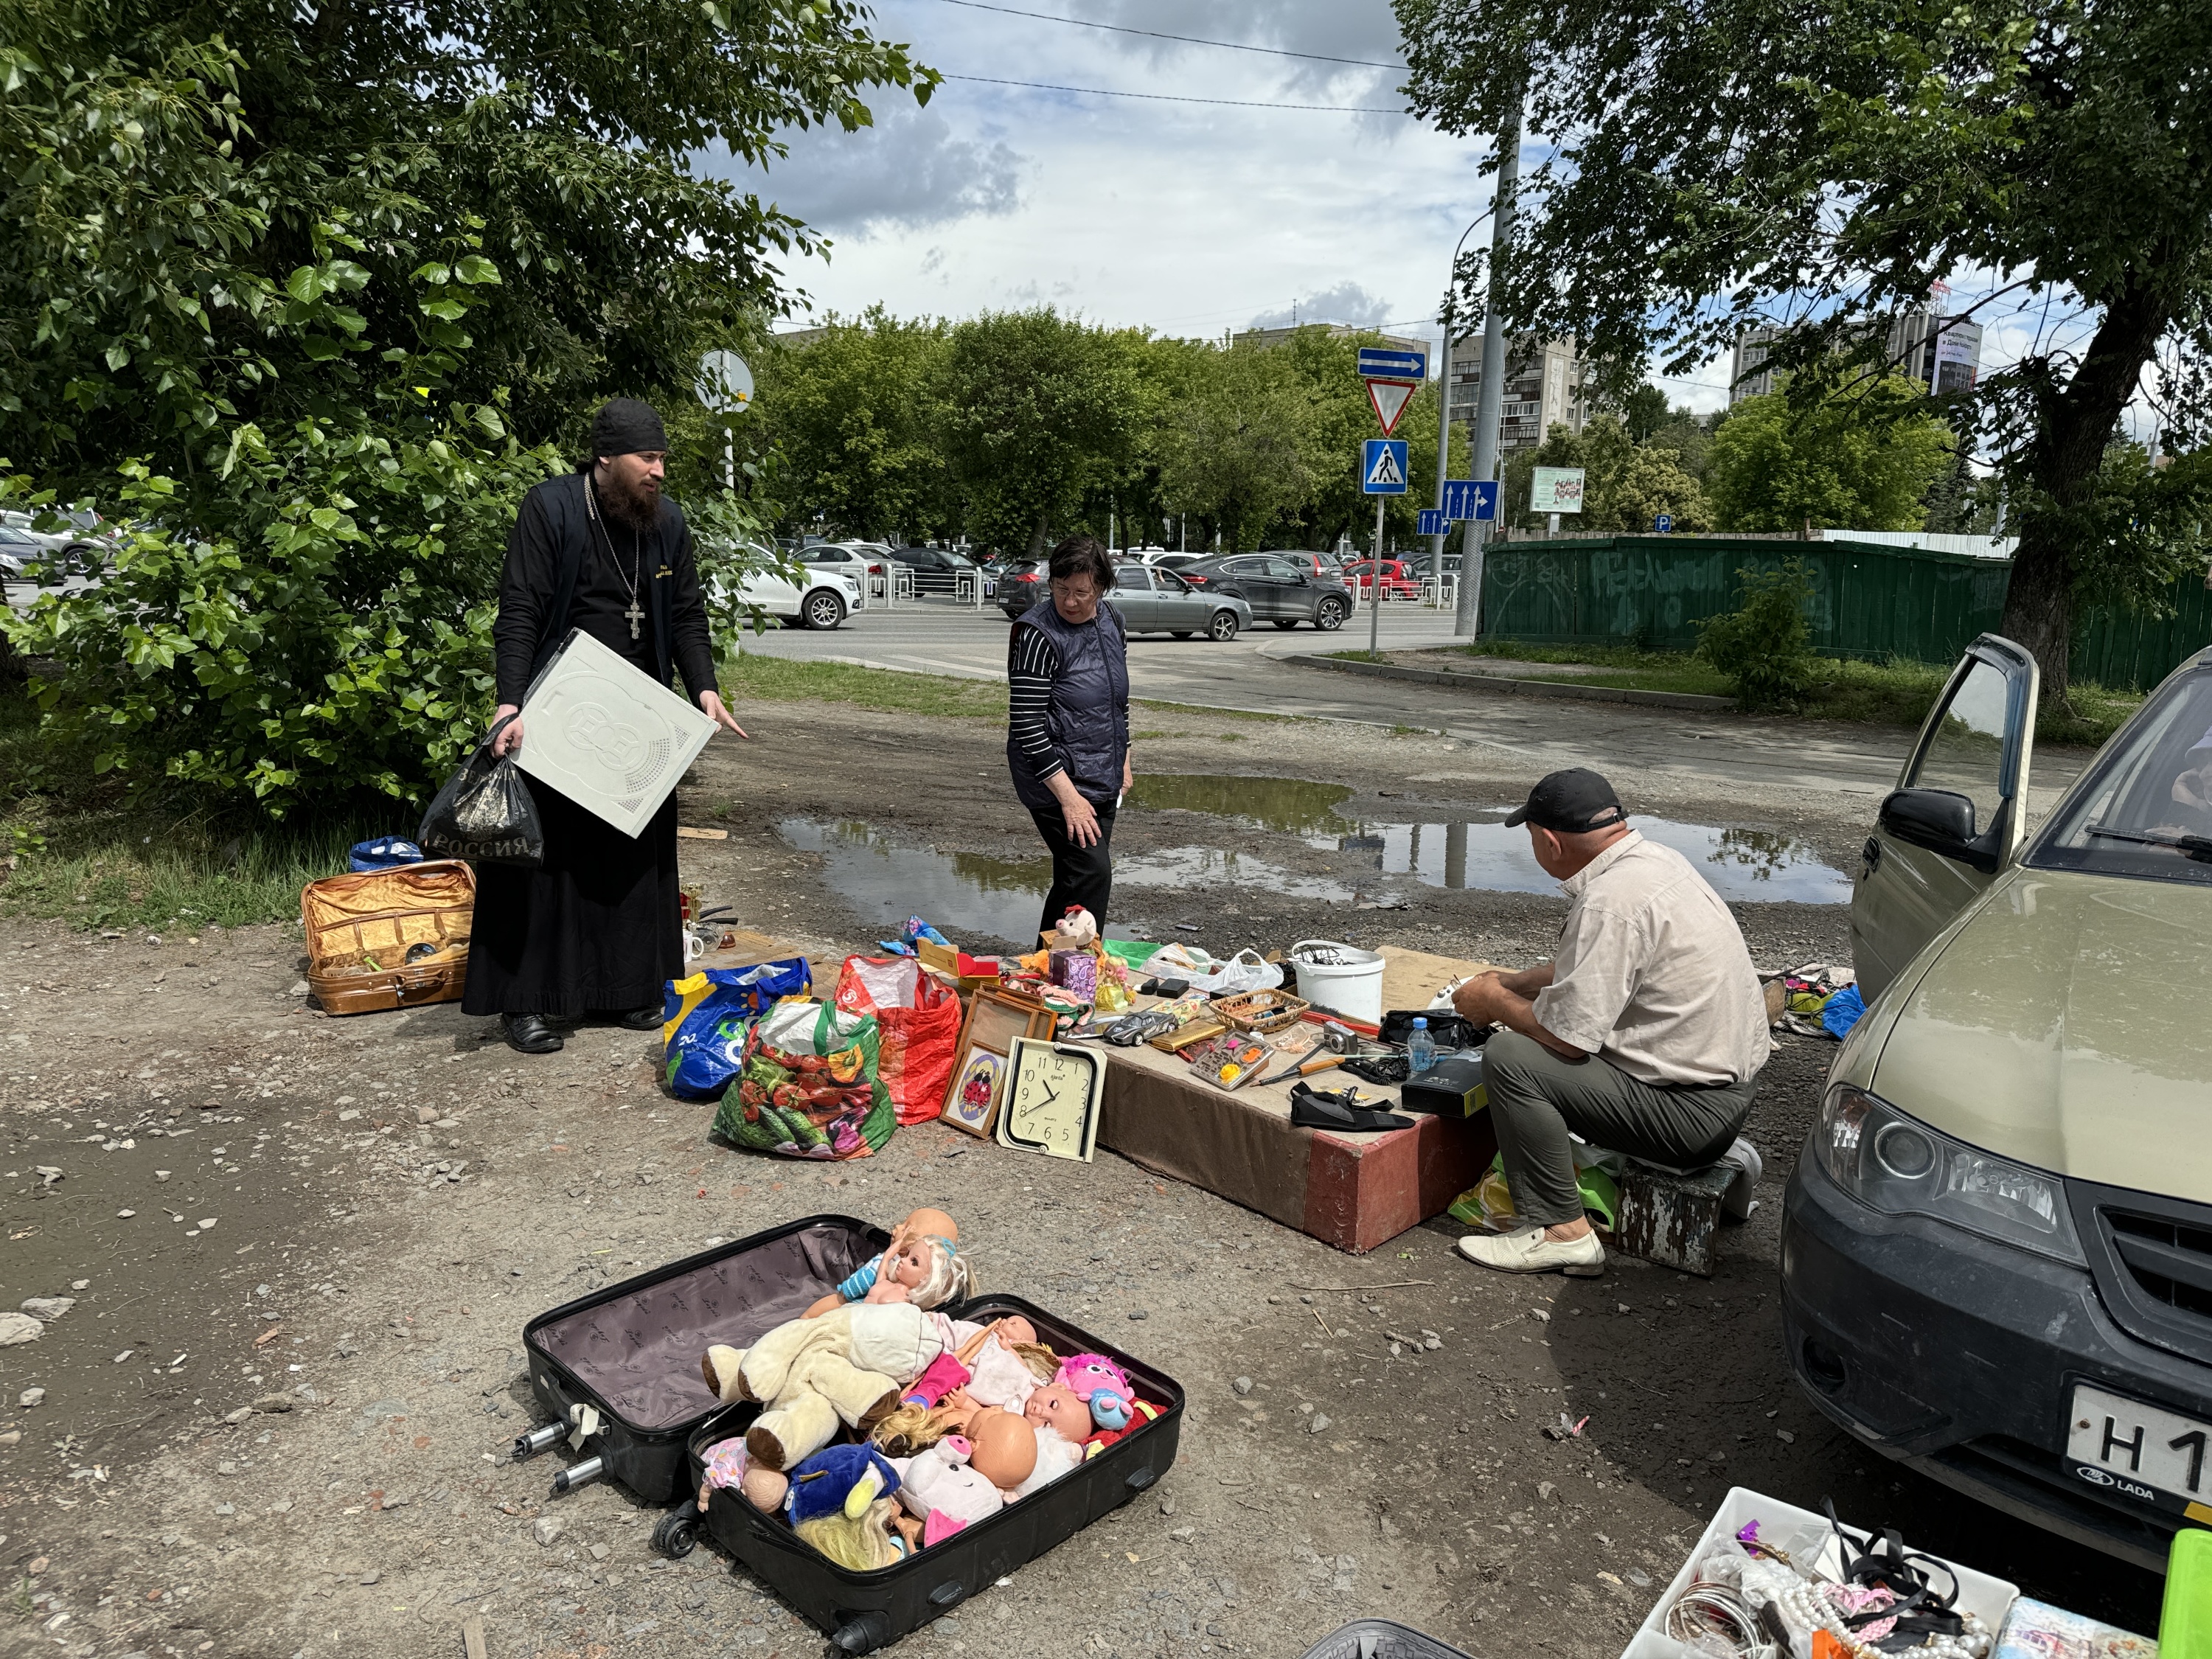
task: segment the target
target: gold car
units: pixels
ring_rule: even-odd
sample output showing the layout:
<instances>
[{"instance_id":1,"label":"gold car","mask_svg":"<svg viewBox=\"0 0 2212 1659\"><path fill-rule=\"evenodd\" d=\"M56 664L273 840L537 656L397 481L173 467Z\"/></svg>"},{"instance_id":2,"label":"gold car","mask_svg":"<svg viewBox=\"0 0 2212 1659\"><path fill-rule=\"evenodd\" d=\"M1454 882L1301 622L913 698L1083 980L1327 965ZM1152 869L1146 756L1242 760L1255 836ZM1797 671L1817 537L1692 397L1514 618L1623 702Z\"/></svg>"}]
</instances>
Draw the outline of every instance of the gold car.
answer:
<instances>
[{"instance_id":1,"label":"gold car","mask_svg":"<svg viewBox=\"0 0 2212 1659\"><path fill-rule=\"evenodd\" d=\"M1863 1443L2000 1508L2157 1571L2177 1526L2212 1523L2212 650L2177 669L2033 829L2027 810L2038 681L2033 659L2010 641L1984 635L1954 672L1863 850L1850 921L1859 983L1869 1006L1834 1061L1819 1119L1786 1193L1783 1254L1784 1333L1796 1376L1822 1409Z\"/></svg>"}]
</instances>

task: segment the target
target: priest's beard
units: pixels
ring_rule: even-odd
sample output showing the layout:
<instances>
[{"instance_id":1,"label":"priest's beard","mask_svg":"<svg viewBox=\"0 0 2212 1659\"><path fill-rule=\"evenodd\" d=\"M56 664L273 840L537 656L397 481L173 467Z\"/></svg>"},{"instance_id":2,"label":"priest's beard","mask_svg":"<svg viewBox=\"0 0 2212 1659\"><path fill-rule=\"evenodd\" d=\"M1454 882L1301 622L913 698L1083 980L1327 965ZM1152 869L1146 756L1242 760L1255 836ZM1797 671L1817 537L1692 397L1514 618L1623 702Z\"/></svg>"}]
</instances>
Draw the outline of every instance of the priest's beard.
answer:
<instances>
[{"instance_id":1,"label":"priest's beard","mask_svg":"<svg viewBox=\"0 0 2212 1659\"><path fill-rule=\"evenodd\" d=\"M611 466L599 473L598 483L601 499L607 514L641 533L651 531L656 525L660 506L659 482L647 475L633 485Z\"/></svg>"}]
</instances>

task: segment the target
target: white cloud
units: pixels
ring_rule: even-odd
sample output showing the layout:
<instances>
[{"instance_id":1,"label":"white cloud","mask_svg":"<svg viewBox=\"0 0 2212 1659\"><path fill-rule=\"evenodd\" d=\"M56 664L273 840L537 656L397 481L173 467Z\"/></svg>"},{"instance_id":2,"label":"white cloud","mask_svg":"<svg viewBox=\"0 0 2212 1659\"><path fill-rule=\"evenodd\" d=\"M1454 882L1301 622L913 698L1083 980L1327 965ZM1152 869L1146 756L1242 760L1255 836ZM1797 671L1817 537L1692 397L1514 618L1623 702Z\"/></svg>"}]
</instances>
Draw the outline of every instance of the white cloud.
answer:
<instances>
[{"instance_id":1,"label":"white cloud","mask_svg":"<svg viewBox=\"0 0 2212 1659\"><path fill-rule=\"evenodd\" d=\"M950 80L917 117L907 94L879 93L875 133L791 132L792 157L756 187L833 239L828 263L794 263L787 276L820 309L850 313L878 301L896 313L963 315L987 307L1047 302L1109 324L1149 325L1170 335L1213 335L1297 305L1431 335L1454 237L1489 204L1490 184L1478 173L1485 149L1398 116L1153 101ZM1206 47L1007 15L931 0L882 0L878 31L947 75L1255 103L1395 109L1402 73ZM1180 0L1094 0L1084 15L1126 26L1393 63L1401 49L1388 0L1214 0L1197 20ZM1067 0L1024 0L1040 11L1079 10Z\"/></svg>"},{"instance_id":2,"label":"white cloud","mask_svg":"<svg viewBox=\"0 0 2212 1659\"><path fill-rule=\"evenodd\" d=\"M1389 301L1369 292L1358 283L1347 280L1323 291L1310 294L1287 307L1255 313L1249 325L1255 328L1274 328L1297 323L1340 324L1360 328L1381 328L1397 319Z\"/></svg>"},{"instance_id":3,"label":"white cloud","mask_svg":"<svg viewBox=\"0 0 2212 1659\"><path fill-rule=\"evenodd\" d=\"M938 226L973 216L1008 215L1018 210L1019 178L1026 161L1001 137L988 131L959 134L940 110L918 107L908 100L880 100L874 125L848 134L837 126L785 134L791 155L762 173L737 167L726 152L702 158L702 171L736 180L816 228L846 235Z\"/></svg>"}]
</instances>

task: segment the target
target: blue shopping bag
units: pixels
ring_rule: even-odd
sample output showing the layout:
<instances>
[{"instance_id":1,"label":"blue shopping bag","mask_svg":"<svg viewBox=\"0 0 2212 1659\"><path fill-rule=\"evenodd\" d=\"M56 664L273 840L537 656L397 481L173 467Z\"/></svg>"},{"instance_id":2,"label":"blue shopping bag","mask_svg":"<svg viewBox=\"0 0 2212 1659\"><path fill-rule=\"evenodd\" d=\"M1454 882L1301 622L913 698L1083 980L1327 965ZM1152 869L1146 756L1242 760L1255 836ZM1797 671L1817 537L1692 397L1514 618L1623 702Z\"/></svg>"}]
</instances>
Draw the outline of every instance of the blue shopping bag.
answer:
<instances>
[{"instance_id":1,"label":"blue shopping bag","mask_svg":"<svg viewBox=\"0 0 2212 1659\"><path fill-rule=\"evenodd\" d=\"M717 1100L740 1067L743 1049L751 1022L781 999L811 995L811 969L805 958L795 956L734 969L709 969L667 984L665 993L663 1036L666 1079L672 1091L683 1099Z\"/></svg>"}]
</instances>

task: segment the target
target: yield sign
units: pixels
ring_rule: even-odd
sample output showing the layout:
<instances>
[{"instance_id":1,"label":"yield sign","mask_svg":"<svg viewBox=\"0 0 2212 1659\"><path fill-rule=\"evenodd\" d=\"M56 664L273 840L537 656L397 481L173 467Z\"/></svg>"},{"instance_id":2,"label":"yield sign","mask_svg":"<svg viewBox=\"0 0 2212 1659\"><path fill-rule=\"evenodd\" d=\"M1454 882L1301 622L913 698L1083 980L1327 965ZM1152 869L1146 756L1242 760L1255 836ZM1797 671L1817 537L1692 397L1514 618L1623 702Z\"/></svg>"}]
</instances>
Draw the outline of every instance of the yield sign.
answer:
<instances>
[{"instance_id":1,"label":"yield sign","mask_svg":"<svg viewBox=\"0 0 2212 1659\"><path fill-rule=\"evenodd\" d=\"M1385 437L1392 434L1417 387L1414 382L1370 379L1365 384Z\"/></svg>"}]
</instances>

